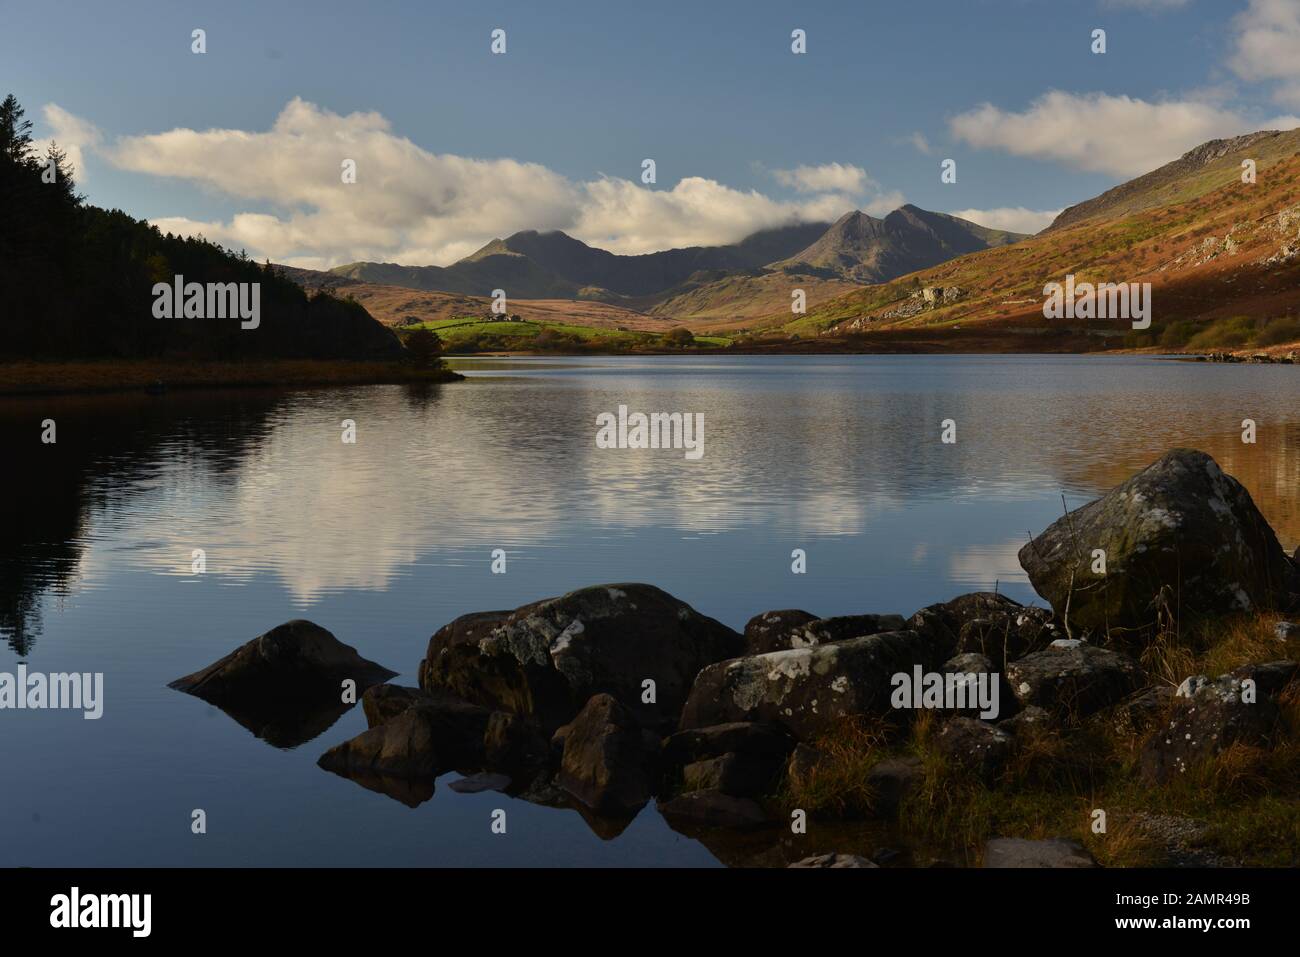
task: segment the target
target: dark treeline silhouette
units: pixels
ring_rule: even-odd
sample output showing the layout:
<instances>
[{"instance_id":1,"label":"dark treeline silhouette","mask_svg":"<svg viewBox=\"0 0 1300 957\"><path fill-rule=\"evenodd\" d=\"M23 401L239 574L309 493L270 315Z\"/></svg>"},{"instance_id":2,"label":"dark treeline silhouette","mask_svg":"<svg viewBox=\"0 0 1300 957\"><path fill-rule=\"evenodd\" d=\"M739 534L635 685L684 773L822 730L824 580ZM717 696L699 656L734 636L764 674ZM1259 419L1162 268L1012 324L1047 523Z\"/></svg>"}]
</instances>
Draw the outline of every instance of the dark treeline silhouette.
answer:
<instances>
[{"instance_id":1,"label":"dark treeline silhouette","mask_svg":"<svg viewBox=\"0 0 1300 957\"><path fill-rule=\"evenodd\" d=\"M83 357L236 359L241 358L399 358L405 354L399 339L357 303L323 293L311 297L269 264L260 265L207 240L176 237L118 210L105 210L87 204L77 192L73 171L64 153L53 142L42 156L32 147L29 122L15 97L9 94L0 109L0 358L70 359ZM155 318L153 288L159 282L171 284L179 273L187 283L260 283L260 327L242 330L239 318Z\"/></svg>"}]
</instances>

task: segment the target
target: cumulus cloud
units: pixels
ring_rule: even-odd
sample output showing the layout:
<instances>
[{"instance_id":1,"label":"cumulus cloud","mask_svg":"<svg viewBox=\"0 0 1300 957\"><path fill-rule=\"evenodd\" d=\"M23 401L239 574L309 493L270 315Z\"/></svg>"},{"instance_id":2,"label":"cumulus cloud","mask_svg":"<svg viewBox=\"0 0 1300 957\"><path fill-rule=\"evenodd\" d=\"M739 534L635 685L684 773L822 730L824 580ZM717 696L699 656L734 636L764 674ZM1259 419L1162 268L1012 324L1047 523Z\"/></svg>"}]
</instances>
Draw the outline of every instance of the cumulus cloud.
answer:
<instances>
[{"instance_id":1,"label":"cumulus cloud","mask_svg":"<svg viewBox=\"0 0 1300 957\"><path fill-rule=\"evenodd\" d=\"M94 149L103 140L100 132L93 124L81 119L54 103L43 106L42 114L44 125L51 130L51 136L32 139L33 150L40 155L44 155L50 143L57 143L72 165L74 174L79 183L84 183L86 178L84 158L86 152Z\"/></svg>"},{"instance_id":2,"label":"cumulus cloud","mask_svg":"<svg viewBox=\"0 0 1300 957\"><path fill-rule=\"evenodd\" d=\"M1248 7L1234 19L1233 26L1236 33L1233 53L1228 64L1238 76L1250 81L1275 81L1279 84L1274 92L1275 100L1288 106L1300 107L1300 0L1251 0Z\"/></svg>"},{"instance_id":3,"label":"cumulus cloud","mask_svg":"<svg viewBox=\"0 0 1300 957\"><path fill-rule=\"evenodd\" d=\"M669 189L649 189L631 181L607 176L576 182L539 164L512 159L484 159L432 152L395 133L387 119L375 112L341 115L295 97L266 131L184 129L121 138L100 150L119 169L194 182L248 204L250 208L220 222L174 218L155 220L160 229L199 235L285 263L319 267L363 258L415 264L449 264L491 240L522 229L559 230L616 252L642 253L678 246L730 243L762 228L836 218L877 187L860 168L838 164L787 171L799 197L789 201L730 187L705 177L685 177ZM356 183L342 183L342 162L356 161ZM899 194L876 193L870 204L901 203Z\"/></svg>"},{"instance_id":4,"label":"cumulus cloud","mask_svg":"<svg viewBox=\"0 0 1300 957\"><path fill-rule=\"evenodd\" d=\"M1264 128L1292 128L1300 124L1295 116L1279 117L1262 123L1220 106L1190 100L1150 102L1138 98L1097 93L1085 94L1051 91L1038 98L1024 112L1009 112L987 102L948 121L954 137L975 147L1000 150L1015 155L1060 162L1077 169L1129 177L1151 171L1205 141Z\"/></svg>"},{"instance_id":5,"label":"cumulus cloud","mask_svg":"<svg viewBox=\"0 0 1300 957\"><path fill-rule=\"evenodd\" d=\"M857 195L876 185L862 167L837 163L815 166L801 165L791 170L774 170L773 175L781 184L803 193L836 192Z\"/></svg>"},{"instance_id":6,"label":"cumulus cloud","mask_svg":"<svg viewBox=\"0 0 1300 957\"><path fill-rule=\"evenodd\" d=\"M1060 213L1062 209L1050 210L1034 210L1023 207L1000 207L987 209L968 209L952 211L951 215L967 220L986 227L1030 234L1036 233L1047 227Z\"/></svg>"}]
</instances>

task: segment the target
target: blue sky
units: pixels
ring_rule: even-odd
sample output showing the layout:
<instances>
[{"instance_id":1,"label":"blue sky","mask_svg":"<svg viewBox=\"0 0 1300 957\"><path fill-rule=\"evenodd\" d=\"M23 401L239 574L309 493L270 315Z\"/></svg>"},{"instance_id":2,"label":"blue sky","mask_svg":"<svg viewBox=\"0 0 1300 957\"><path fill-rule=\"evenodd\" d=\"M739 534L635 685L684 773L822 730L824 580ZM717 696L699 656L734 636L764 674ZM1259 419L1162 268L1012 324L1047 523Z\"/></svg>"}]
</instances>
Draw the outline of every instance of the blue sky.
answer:
<instances>
[{"instance_id":1,"label":"blue sky","mask_svg":"<svg viewBox=\"0 0 1300 957\"><path fill-rule=\"evenodd\" d=\"M926 0L799 3L750 2L305 3L169 2L121 3L6 4L0 44L3 84L23 101L39 135L72 147L89 200L282 261L321 266L365 258L414 263L452 261L491 238L523 228L559 228L622 253L738 238L755 228L862 208L879 215L903 201L1011 228L1038 228L1056 211L1170 159L1207 138L1296 123L1300 108L1300 0ZM506 54L490 53L490 30L506 29ZM357 183L340 183L340 161L357 161ZM791 30L806 30L807 54L791 53ZM939 181L944 158L957 160L957 183ZM640 182L642 159L655 159L657 183ZM191 31L206 30L207 53L191 53ZM1090 50L1096 27L1107 30L1105 54Z\"/></svg>"}]
</instances>

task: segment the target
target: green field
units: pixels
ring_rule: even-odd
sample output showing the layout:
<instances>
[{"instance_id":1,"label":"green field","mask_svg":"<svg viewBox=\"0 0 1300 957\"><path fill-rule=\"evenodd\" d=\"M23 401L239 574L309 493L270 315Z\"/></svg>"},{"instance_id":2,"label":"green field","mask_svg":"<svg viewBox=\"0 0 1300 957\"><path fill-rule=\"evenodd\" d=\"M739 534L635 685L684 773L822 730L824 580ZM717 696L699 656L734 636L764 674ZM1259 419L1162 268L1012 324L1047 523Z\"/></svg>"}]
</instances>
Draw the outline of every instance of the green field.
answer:
<instances>
[{"instance_id":1,"label":"green field","mask_svg":"<svg viewBox=\"0 0 1300 957\"><path fill-rule=\"evenodd\" d=\"M448 351L462 351L468 346L484 350L527 350L552 346L578 345L598 350L624 351L657 350L664 346L663 335L652 332L625 330L559 323L546 323L531 321L491 322L474 317L454 317L401 327L404 334L420 328L427 329L437 334ZM731 343L731 338L720 336L695 336L695 345L706 347L728 347Z\"/></svg>"}]
</instances>

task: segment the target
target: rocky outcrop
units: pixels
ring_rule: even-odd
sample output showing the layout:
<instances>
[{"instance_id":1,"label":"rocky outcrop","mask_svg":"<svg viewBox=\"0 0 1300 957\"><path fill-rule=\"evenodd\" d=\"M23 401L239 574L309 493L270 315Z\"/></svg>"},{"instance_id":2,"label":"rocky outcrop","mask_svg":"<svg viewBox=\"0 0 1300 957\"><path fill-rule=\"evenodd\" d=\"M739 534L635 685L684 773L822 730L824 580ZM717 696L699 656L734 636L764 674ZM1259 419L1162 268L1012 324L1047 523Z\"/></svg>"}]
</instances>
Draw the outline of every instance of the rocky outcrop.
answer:
<instances>
[{"instance_id":1,"label":"rocky outcrop","mask_svg":"<svg viewBox=\"0 0 1300 957\"><path fill-rule=\"evenodd\" d=\"M742 653L743 637L655 587L640 583L590 587L505 612L480 613L456 619L433 635L418 672L422 690L441 688L488 708L532 716L548 732L570 721L593 694L609 693L630 710L644 727L669 729L674 726L695 677L705 665ZM654 701L643 700L647 681L653 682Z\"/></svg>"},{"instance_id":2,"label":"rocky outcrop","mask_svg":"<svg viewBox=\"0 0 1300 957\"><path fill-rule=\"evenodd\" d=\"M571 724L562 729L563 749L557 783L585 805L598 813L621 815L635 813L647 802L655 790L658 739L644 734L629 710L609 694L594 695Z\"/></svg>"},{"instance_id":3,"label":"rocky outcrop","mask_svg":"<svg viewBox=\"0 0 1300 957\"><path fill-rule=\"evenodd\" d=\"M1136 662L1121 653L1096 647L1082 641L1061 639L1056 641L1046 650L1029 655L1007 665L1006 677L1013 694L1022 706L1038 706L1059 717L1083 718L1120 700L1135 690L1141 679L1141 671Z\"/></svg>"},{"instance_id":4,"label":"rocky outcrop","mask_svg":"<svg viewBox=\"0 0 1300 957\"><path fill-rule=\"evenodd\" d=\"M1031 840L1011 838L998 838L987 841L983 857L983 868L1092 868L1098 866L1091 854L1080 844L1072 840L1058 838L1042 840Z\"/></svg>"},{"instance_id":5,"label":"rocky outcrop","mask_svg":"<svg viewBox=\"0 0 1300 957\"><path fill-rule=\"evenodd\" d=\"M1058 617L1074 628L1101 633L1152 628L1164 617L1207 616L1280 607L1286 600L1296 573L1246 490L1203 452L1177 448L1101 498L1066 515L1019 551L1019 560L1037 591L1049 600ZM1094 572L1095 550L1105 551L1105 575Z\"/></svg>"},{"instance_id":6,"label":"rocky outcrop","mask_svg":"<svg viewBox=\"0 0 1300 957\"><path fill-rule=\"evenodd\" d=\"M685 729L742 721L766 721L782 725L804 742L831 728L837 720L849 715L885 715L891 713L891 678L897 672L909 672L916 663L930 670L944 660L938 639L911 631L895 631L790 650L729 660L706 667L696 679L682 713L681 726Z\"/></svg>"},{"instance_id":7,"label":"rocky outcrop","mask_svg":"<svg viewBox=\"0 0 1300 957\"><path fill-rule=\"evenodd\" d=\"M220 708L259 737L278 747L294 747L319 735L352 706L344 701L344 681L353 680L357 694L397 674L360 656L354 648L339 641L327 630L307 620L293 620L274 628L199 671L170 682L169 687L191 694Z\"/></svg>"},{"instance_id":8,"label":"rocky outcrop","mask_svg":"<svg viewBox=\"0 0 1300 957\"><path fill-rule=\"evenodd\" d=\"M1185 773L1236 743L1259 747L1267 746L1277 723L1278 713L1277 698L1300 670L1300 666L1290 660L1245 666L1212 680L1202 675L1188 677L1176 691L1172 712L1166 725L1155 730L1144 743L1139 760L1141 778L1149 784L1164 783Z\"/></svg>"}]
</instances>

